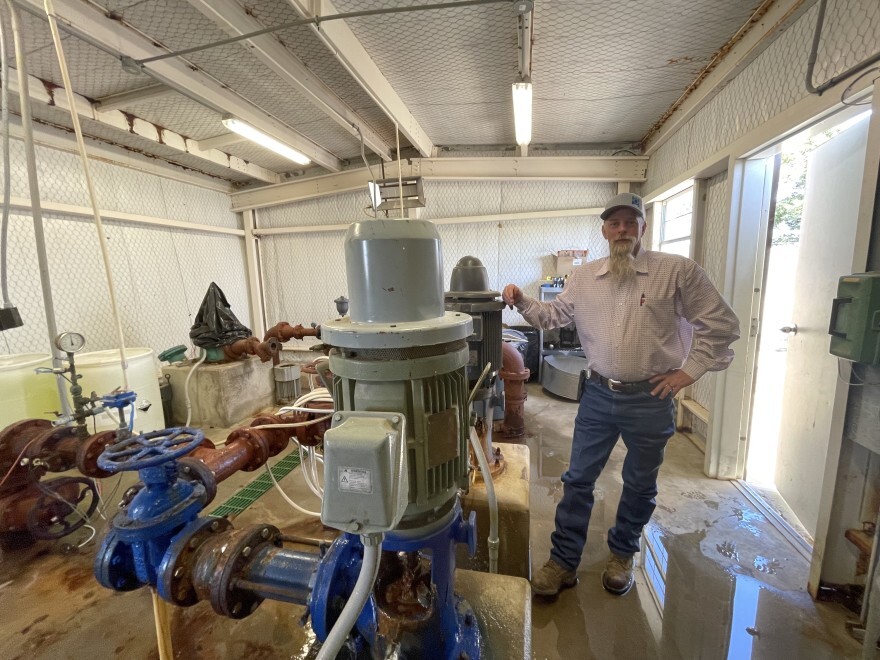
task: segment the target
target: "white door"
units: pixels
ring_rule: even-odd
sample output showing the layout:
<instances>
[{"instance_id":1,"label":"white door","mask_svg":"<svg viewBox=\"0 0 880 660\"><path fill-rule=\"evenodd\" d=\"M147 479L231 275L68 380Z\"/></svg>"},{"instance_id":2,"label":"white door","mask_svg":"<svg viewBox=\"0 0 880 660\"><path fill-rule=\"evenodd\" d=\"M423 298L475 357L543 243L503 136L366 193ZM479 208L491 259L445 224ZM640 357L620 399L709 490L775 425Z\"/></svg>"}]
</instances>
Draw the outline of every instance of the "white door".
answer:
<instances>
[{"instance_id":1,"label":"white door","mask_svg":"<svg viewBox=\"0 0 880 660\"><path fill-rule=\"evenodd\" d=\"M836 294L839 277L851 273L869 121L862 121L815 149L809 156L798 262L794 276L796 281L791 322L797 326L797 333L789 336L786 374L779 386L784 388L776 471L776 487L810 534L815 535L829 445L832 435L832 415L835 405L840 405L838 394L838 361L829 352L829 328L831 303Z\"/></svg>"}]
</instances>

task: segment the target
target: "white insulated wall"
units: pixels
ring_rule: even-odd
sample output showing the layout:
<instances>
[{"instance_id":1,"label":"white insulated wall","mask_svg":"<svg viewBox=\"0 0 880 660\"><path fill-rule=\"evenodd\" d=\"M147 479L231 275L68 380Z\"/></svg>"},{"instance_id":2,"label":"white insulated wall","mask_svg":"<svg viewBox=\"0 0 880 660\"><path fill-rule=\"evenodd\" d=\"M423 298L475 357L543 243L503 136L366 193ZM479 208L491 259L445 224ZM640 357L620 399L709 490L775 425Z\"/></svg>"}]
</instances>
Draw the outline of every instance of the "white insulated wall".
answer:
<instances>
[{"instance_id":1,"label":"white insulated wall","mask_svg":"<svg viewBox=\"0 0 880 660\"><path fill-rule=\"evenodd\" d=\"M542 279L555 274L552 252L568 248L588 248L592 259L607 255L607 244L601 236L599 217L544 218L439 225L444 257L444 288L448 287L452 268L461 257L471 255L479 257L487 268L491 285L499 290L509 282L517 283L530 295L536 296ZM343 231L266 236L260 239L260 248L267 323L286 320L292 323L320 323L337 315L332 300L343 294L348 295L345 276ZM603 206L616 192L616 184L573 181L427 181L425 185L426 204L421 217L427 219L595 207ZM316 226L348 223L368 215L369 199L365 192L340 194L256 211L257 227ZM512 325L525 324L516 311L504 310L504 322Z\"/></svg>"},{"instance_id":2,"label":"white insulated wall","mask_svg":"<svg viewBox=\"0 0 880 660\"><path fill-rule=\"evenodd\" d=\"M711 156L808 96L805 85L808 56L817 14L817 5L806 12L650 157L644 190L654 192L689 169L701 164ZM816 86L880 50L880 3L876 0L829 0L814 79Z\"/></svg>"},{"instance_id":3,"label":"white insulated wall","mask_svg":"<svg viewBox=\"0 0 880 660\"><path fill-rule=\"evenodd\" d=\"M242 237L103 220L107 236L126 345L151 347L156 353L176 344L189 344L188 333L208 284L214 280L224 290L236 315L245 325L250 323ZM117 343L97 233L93 220L44 212L44 226L58 330L81 331L87 338L87 351L115 348ZM229 228L240 228L240 216L231 212L227 194L100 161L90 162L100 209ZM0 353L50 352L37 261L33 222L30 212L13 210L10 220L8 266L10 295L26 325L0 334ZM90 207L80 159L74 154L36 146L41 197L42 201ZM23 143L15 139L10 142L12 197L29 199Z\"/></svg>"},{"instance_id":4,"label":"white insulated wall","mask_svg":"<svg viewBox=\"0 0 880 660\"><path fill-rule=\"evenodd\" d=\"M792 25L651 156L643 189L651 194L677 182L685 172L709 161L714 155L808 96L805 85L808 56L817 14L815 5ZM880 3L876 0L829 0L814 81L818 85L880 50ZM704 229L704 250L700 262L718 289L724 288L730 203L728 196L728 172L725 171L707 180L706 221ZM693 387L692 396L697 402L710 410L714 394L715 374L708 374ZM698 420L694 420L694 429L705 436L706 427Z\"/></svg>"}]
</instances>

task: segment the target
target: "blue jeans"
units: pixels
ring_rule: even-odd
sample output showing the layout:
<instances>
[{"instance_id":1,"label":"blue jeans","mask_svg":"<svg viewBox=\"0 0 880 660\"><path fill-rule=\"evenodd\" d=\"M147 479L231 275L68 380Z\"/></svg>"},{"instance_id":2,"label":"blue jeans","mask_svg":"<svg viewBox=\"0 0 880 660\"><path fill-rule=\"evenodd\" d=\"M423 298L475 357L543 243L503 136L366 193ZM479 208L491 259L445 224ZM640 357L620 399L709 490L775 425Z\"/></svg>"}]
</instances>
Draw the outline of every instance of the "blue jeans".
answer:
<instances>
[{"instance_id":1,"label":"blue jeans","mask_svg":"<svg viewBox=\"0 0 880 660\"><path fill-rule=\"evenodd\" d=\"M615 526L609 531L608 544L613 553L629 558L638 551L641 532L654 510L657 491L657 478L667 442L674 432L673 399L662 400L647 393L624 394L614 392L590 380L585 386L575 423L569 469L562 476L564 496L557 507L555 520L556 530L551 536L552 547L551 558L566 569L575 570L580 563L594 501L594 486L620 436L628 450L621 470L624 484L618 507Z\"/></svg>"}]
</instances>

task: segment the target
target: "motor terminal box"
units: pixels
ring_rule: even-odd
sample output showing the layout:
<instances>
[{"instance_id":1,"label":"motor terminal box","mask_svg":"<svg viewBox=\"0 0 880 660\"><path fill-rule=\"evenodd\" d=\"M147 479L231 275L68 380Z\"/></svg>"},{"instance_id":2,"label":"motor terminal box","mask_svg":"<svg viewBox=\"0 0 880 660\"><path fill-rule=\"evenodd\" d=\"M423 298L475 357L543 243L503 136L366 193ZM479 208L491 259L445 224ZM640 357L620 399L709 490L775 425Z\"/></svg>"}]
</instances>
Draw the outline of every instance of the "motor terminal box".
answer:
<instances>
[{"instance_id":1,"label":"motor terminal box","mask_svg":"<svg viewBox=\"0 0 880 660\"><path fill-rule=\"evenodd\" d=\"M830 351L833 355L856 362L867 364L880 364L880 271L848 275L840 278L838 288L837 297L833 299L829 331L831 336Z\"/></svg>"},{"instance_id":2,"label":"motor terminal box","mask_svg":"<svg viewBox=\"0 0 880 660\"><path fill-rule=\"evenodd\" d=\"M325 525L351 533L366 534L391 531L398 525L409 503L409 490L406 443L406 418L399 412L385 412L339 411L333 414L331 428L324 434L324 491L322 500L321 519Z\"/></svg>"}]
</instances>

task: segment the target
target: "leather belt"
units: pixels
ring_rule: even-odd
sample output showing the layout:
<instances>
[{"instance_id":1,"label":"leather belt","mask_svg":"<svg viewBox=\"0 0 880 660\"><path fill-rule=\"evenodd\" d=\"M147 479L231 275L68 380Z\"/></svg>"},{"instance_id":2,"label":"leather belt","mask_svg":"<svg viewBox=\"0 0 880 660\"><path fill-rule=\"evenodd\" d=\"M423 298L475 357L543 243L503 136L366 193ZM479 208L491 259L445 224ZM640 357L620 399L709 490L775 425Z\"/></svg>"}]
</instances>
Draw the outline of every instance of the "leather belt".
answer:
<instances>
[{"instance_id":1,"label":"leather belt","mask_svg":"<svg viewBox=\"0 0 880 660\"><path fill-rule=\"evenodd\" d=\"M585 371L585 379L596 382L612 391L616 393L632 394L637 393L650 392L656 387L656 383L652 383L648 380L632 382L623 382L607 378L599 374L593 370L589 369Z\"/></svg>"}]
</instances>

